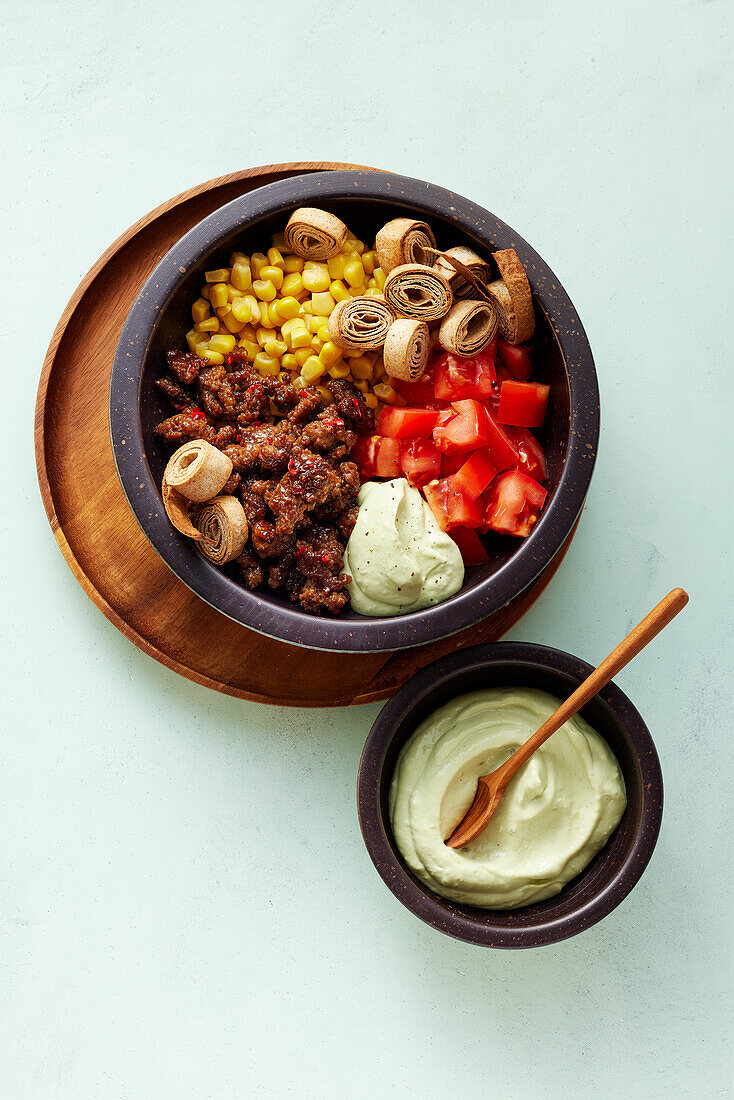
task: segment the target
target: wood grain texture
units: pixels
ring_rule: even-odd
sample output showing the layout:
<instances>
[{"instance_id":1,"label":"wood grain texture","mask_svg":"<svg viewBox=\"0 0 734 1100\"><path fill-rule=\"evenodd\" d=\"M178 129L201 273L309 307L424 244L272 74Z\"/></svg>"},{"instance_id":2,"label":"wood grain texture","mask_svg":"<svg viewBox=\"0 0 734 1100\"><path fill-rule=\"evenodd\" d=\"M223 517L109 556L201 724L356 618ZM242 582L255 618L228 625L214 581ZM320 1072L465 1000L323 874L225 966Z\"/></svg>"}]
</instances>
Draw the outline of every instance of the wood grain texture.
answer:
<instances>
[{"instance_id":1,"label":"wood grain texture","mask_svg":"<svg viewBox=\"0 0 734 1100\"><path fill-rule=\"evenodd\" d=\"M255 168L215 179L176 196L138 221L103 254L74 293L53 334L41 374L35 416L36 461L41 494L57 543L82 588L112 623L139 648L169 668L198 683L236 697L273 704L299 706L342 706L385 699L420 667L457 648L498 639L532 606L559 566L576 529L541 576L514 601L478 625L440 642L396 653L342 654L307 650L264 637L232 621L199 599L162 562L140 529L128 505L118 479L109 437L108 390L113 356L123 323L138 291L161 257L184 232L223 204L255 188L298 173L365 167L329 162L304 162Z\"/></svg>"}]
</instances>

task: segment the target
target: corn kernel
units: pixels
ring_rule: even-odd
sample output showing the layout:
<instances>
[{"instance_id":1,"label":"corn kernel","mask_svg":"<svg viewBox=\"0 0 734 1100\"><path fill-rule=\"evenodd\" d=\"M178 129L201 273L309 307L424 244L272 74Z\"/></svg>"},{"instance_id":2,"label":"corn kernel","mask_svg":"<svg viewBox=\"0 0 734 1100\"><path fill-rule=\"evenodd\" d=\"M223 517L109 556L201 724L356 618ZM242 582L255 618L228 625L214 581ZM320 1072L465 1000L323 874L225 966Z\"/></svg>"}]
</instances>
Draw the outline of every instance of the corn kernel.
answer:
<instances>
[{"instance_id":1,"label":"corn kernel","mask_svg":"<svg viewBox=\"0 0 734 1100\"><path fill-rule=\"evenodd\" d=\"M279 247L272 247L268 250L267 257L268 263L270 266L279 268L282 272L284 264L284 258Z\"/></svg>"},{"instance_id":2,"label":"corn kernel","mask_svg":"<svg viewBox=\"0 0 734 1100\"><path fill-rule=\"evenodd\" d=\"M272 375L277 374L280 368L279 360L262 351L257 353L254 358L254 367L263 375Z\"/></svg>"},{"instance_id":3,"label":"corn kernel","mask_svg":"<svg viewBox=\"0 0 734 1100\"><path fill-rule=\"evenodd\" d=\"M328 324L322 324L320 328L317 331L316 335L321 339L322 343L326 343L330 340L330 336L328 326Z\"/></svg>"},{"instance_id":4,"label":"corn kernel","mask_svg":"<svg viewBox=\"0 0 734 1100\"><path fill-rule=\"evenodd\" d=\"M337 305L332 295L327 291L312 294L312 306L314 315L318 318L328 317Z\"/></svg>"},{"instance_id":5,"label":"corn kernel","mask_svg":"<svg viewBox=\"0 0 734 1100\"><path fill-rule=\"evenodd\" d=\"M212 365L222 365L224 362L224 356L222 353L215 351L208 347L203 353L203 357Z\"/></svg>"},{"instance_id":6,"label":"corn kernel","mask_svg":"<svg viewBox=\"0 0 734 1100\"><path fill-rule=\"evenodd\" d=\"M361 356L349 360L352 376L356 379L371 379L373 375L373 365L366 357Z\"/></svg>"},{"instance_id":7,"label":"corn kernel","mask_svg":"<svg viewBox=\"0 0 734 1100\"><path fill-rule=\"evenodd\" d=\"M364 398L366 404L368 408L375 409L378 407L378 400L374 393L366 393Z\"/></svg>"},{"instance_id":8,"label":"corn kernel","mask_svg":"<svg viewBox=\"0 0 734 1100\"><path fill-rule=\"evenodd\" d=\"M381 290L377 286L369 287L369 285L363 293L367 296L377 296L382 297L383 295Z\"/></svg>"},{"instance_id":9,"label":"corn kernel","mask_svg":"<svg viewBox=\"0 0 734 1100\"><path fill-rule=\"evenodd\" d=\"M272 301L276 295L276 289L273 283L267 280L256 279L252 284L252 288L257 297L263 301Z\"/></svg>"},{"instance_id":10,"label":"corn kernel","mask_svg":"<svg viewBox=\"0 0 734 1100\"><path fill-rule=\"evenodd\" d=\"M373 276L375 283L381 292L384 288L386 279L386 275L380 267L376 267L373 273Z\"/></svg>"},{"instance_id":11,"label":"corn kernel","mask_svg":"<svg viewBox=\"0 0 734 1100\"><path fill-rule=\"evenodd\" d=\"M346 281L352 288L360 286L364 283L364 269L360 260L352 260L346 264L344 272L344 277Z\"/></svg>"},{"instance_id":12,"label":"corn kernel","mask_svg":"<svg viewBox=\"0 0 734 1100\"><path fill-rule=\"evenodd\" d=\"M265 280L270 282L275 286L276 290L280 289L284 280L284 273L280 267L265 265L261 269L259 274L261 280Z\"/></svg>"},{"instance_id":13,"label":"corn kernel","mask_svg":"<svg viewBox=\"0 0 734 1100\"><path fill-rule=\"evenodd\" d=\"M312 357L312 350L309 343L308 347L300 347L295 350L294 353L299 369L301 368L308 358Z\"/></svg>"},{"instance_id":14,"label":"corn kernel","mask_svg":"<svg viewBox=\"0 0 734 1100\"><path fill-rule=\"evenodd\" d=\"M230 280L232 284L238 291L243 292L249 290L252 284L252 276L250 266L243 263L237 263L232 268Z\"/></svg>"},{"instance_id":15,"label":"corn kernel","mask_svg":"<svg viewBox=\"0 0 734 1100\"><path fill-rule=\"evenodd\" d=\"M350 372L347 364L341 361L328 368L328 372L331 378L342 379L348 377Z\"/></svg>"},{"instance_id":16,"label":"corn kernel","mask_svg":"<svg viewBox=\"0 0 734 1100\"><path fill-rule=\"evenodd\" d=\"M207 301L211 301L211 286L206 285L201 288L201 297Z\"/></svg>"},{"instance_id":17,"label":"corn kernel","mask_svg":"<svg viewBox=\"0 0 734 1100\"><path fill-rule=\"evenodd\" d=\"M272 357L280 359L288 350L285 342L276 338L265 343L263 350Z\"/></svg>"},{"instance_id":18,"label":"corn kernel","mask_svg":"<svg viewBox=\"0 0 734 1100\"><path fill-rule=\"evenodd\" d=\"M223 268L205 272L205 281L210 284L227 283L229 281L231 272L229 268Z\"/></svg>"},{"instance_id":19,"label":"corn kernel","mask_svg":"<svg viewBox=\"0 0 734 1100\"><path fill-rule=\"evenodd\" d=\"M344 247L356 252L360 255L365 251L365 245L361 240L354 238L349 238L348 236Z\"/></svg>"},{"instance_id":20,"label":"corn kernel","mask_svg":"<svg viewBox=\"0 0 734 1100\"><path fill-rule=\"evenodd\" d=\"M375 269L378 265L378 259L376 251L365 251L362 255L362 263L364 270L367 275L372 275Z\"/></svg>"},{"instance_id":21,"label":"corn kernel","mask_svg":"<svg viewBox=\"0 0 734 1100\"><path fill-rule=\"evenodd\" d=\"M216 307L215 312L218 317L223 320L231 311L231 307L229 303L222 306Z\"/></svg>"},{"instance_id":22,"label":"corn kernel","mask_svg":"<svg viewBox=\"0 0 734 1100\"><path fill-rule=\"evenodd\" d=\"M300 273L293 273L286 275L282 282L281 291L284 298L290 296L298 297L304 290L303 282Z\"/></svg>"},{"instance_id":23,"label":"corn kernel","mask_svg":"<svg viewBox=\"0 0 734 1100\"><path fill-rule=\"evenodd\" d=\"M344 276L344 270L347 260L340 254L335 255L337 256L330 257L327 263L327 269L332 280L341 280Z\"/></svg>"},{"instance_id":24,"label":"corn kernel","mask_svg":"<svg viewBox=\"0 0 734 1100\"><path fill-rule=\"evenodd\" d=\"M189 350L191 353L196 354L196 349L197 343L200 339L200 333L193 329L186 333L186 339Z\"/></svg>"},{"instance_id":25,"label":"corn kernel","mask_svg":"<svg viewBox=\"0 0 734 1100\"><path fill-rule=\"evenodd\" d=\"M307 327L312 336L316 335L319 329L323 324L323 318L315 315L311 315L303 319Z\"/></svg>"},{"instance_id":26,"label":"corn kernel","mask_svg":"<svg viewBox=\"0 0 734 1100\"><path fill-rule=\"evenodd\" d=\"M369 388L367 381L363 380L354 380L354 384L356 388L360 390L363 394L367 393Z\"/></svg>"},{"instance_id":27,"label":"corn kernel","mask_svg":"<svg viewBox=\"0 0 734 1100\"><path fill-rule=\"evenodd\" d=\"M307 300L300 304L299 314L303 316L308 316L313 314L313 306L311 300Z\"/></svg>"},{"instance_id":28,"label":"corn kernel","mask_svg":"<svg viewBox=\"0 0 734 1100\"><path fill-rule=\"evenodd\" d=\"M200 332L217 332L219 327L219 319L216 317L209 317L204 320L197 322L195 328Z\"/></svg>"},{"instance_id":29,"label":"corn kernel","mask_svg":"<svg viewBox=\"0 0 734 1100\"><path fill-rule=\"evenodd\" d=\"M317 391L322 402L327 405L333 402L333 395L327 386L322 385L317 387Z\"/></svg>"},{"instance_id":30,"label":"corn kernel","mask_svg":"<svg viewBox=\"0 0 734 1100\"><path fill-rule=\"evenodd\" d=\"M258 252L253 252L251 259L251 268L255 279L259 279L262 267L267 265L267 258L265 254Z\"/></svg>"},{"instance_id":31,"label":"corn kernel","mask_svg":"<svg viewBox=\"0 0 734 1100\"><path fill-rule=\"evenodd\" d=\"M338 363L342 357L341 349L335 344L329 340L324 342L323 346L319 353L319 357L326 366L330 367ZM349 367L346 372L349 373Z\"/></svg>"},{"instance_id":32,"label":"corn kernel","mask_svg":"<svg viewBox=\"0 0 734 1100\"><path fill-rule=\"evenodd\" d=\"M208 318L210 313L210 306L208 301L203 298L199 298L192 304L192 318L195 323L201 322Z\"/></svg>"},{"instance_id":33,"label":"corn kernel","mask_svg":"<svg viewBox=\"0 0 734 1100\"><path fill-rule=\"evenodd\" d=\"M331 281L327 265L323 263L309 262L304 269L302 276L303 286L312 293L316 293L327 291Z\"/></svg>"},{"instance_id":34,"label":"corn kernel","mask_svg":"<svg viewBox=\"0 0 734 1100\"><path fill-rule=\"evenodd\" d=\"M282 254L287 247L283 233L277 232L272 235L271 240L272 248L279 250Z\"/></svg>"},{"instance_id":35,"label":"corn kernel","mask_svg":"<svg viewBox=\"0 0 734 1100\"><path fill-rule=\"evenodd\" d=\"M338 302L346 300L351 297L349 290L341 280L335 280L330 284L329 291L334 300Z\"/></svg>"},{"instance_id":36,"label":"corn kernel","mask_svg":"<svg viewBox=\"0 0 734 1100\"><path fill-rule=\"evenodd\" d=\"M256 331L256 339L262 348L269 341L277 338L277 333L275 330L263 327L259 327Z\"/></svg>"},{"instance_id":37,"label":"corn kernel","mask_svg":"<svg viewBox=\"0 0 734 1100\"><path fill-rule=\"evenodd\" d=\"M231 334L239 334L244 327L244 323L235 317L231 310L223 319L222 324L225 329Z\"/></svg>"},{"instance_id":38,"label":"corn kernel","mask_svg":"<svg viewBox=\"0 0 734 1100\"><path fill-rule=\"evenodd\" d=\"M393 388L393 387L384 382L380 382L373 387L373 391L376 397L381 401L387 404L394 404L399 396Z\"/></svg>"},{"instance_id":39,"label":"corn kernel","mask_svg":"<svg viewBox=\"0 0 734 1100\"><path fill-rule=\"evenodd\" d=\"M297 375L292 382L292 386L297 393L306 388L307 384L304 379Z\"/></svg>"},{"instance_id":40,"label":"corn kernel","mask_svg":"<svg viewBox=\"0 0 734 1100\"><path fill-rule=\"evenodd\" d=\"M300 313L300 304L295 297L287 296L281 299L278 303L278 314L282 320L287 320L297 318Z\"/></svg>"},{"instance_id":41,"label":"corn kernel","mask_svg":"<svg viewBox=\"0 0 734 1100\"><path fill-rule=\"evenodd\" d=\"M249 267L250 263L249 257L244 253L240 251L236 251L231 254L229 262L230 268L232 268L238 264L243 264Z\"/></svg>"},{"instance_id":42,"label":"corn kernel","mask_svg":"<svg viewBox=\"0 0 734 1100\"><path fill-rule=\"evenodd\" d=\"M301 375L307 382L311 382L315 381L325 373L326 367L316 356L310 356L304 363L301 368Z\"/></svg>"},{"instance_id":43,"label":"corn kernel","mask_svg":"<svg viewBox=\"0 0 734 1100\"><path fill-rule=\"evenodd\" d=\"M215 308L225 306L228 301L228 295L226 282L222 281L218 281L212 286L211 293L211 303Z\"/></svg>"},{"instance_id":44,"label":"corn kernel","mask_svg":"<svg viewBox=\"0 0 734 1100\"><path fill-rule=\"evenodd\" d=\"M290 254L289 254L284 257L284 271L286 274L299 273L303 271L304 267L304 260L300 257Z\"/></svg>"},{"instance_id":45,"label":"corn kernel","mask_svg":"<svg viewBox=\"0 0 734 1100\"><path fill-rule=\"evenodd\" d=\"M213 335L210 340L209 345L211 351L218 352L224 355L229 355L234 349L236 342L234 336L230 334Z\"/></svg>"},{"instance_id":46,"label":"corn kernel","mask_svg":"<svg viewBox=\"0 0 734 1100\"><path fill-rule=\"evenodd\" d=\"M301 327L294 327L289 334L289 340L294 351L296 352L300 349L305 349L311 345L312 334L305 324L301 323Z\"/></svg>"},{"instance_id":47,"label":"corn kernel","mask_svg":"<svg viewBox=\"0 0 734 1100\"><path fill-rule=\"evenodd\" d=\"M246 355L249 360L254 360L255 356L260 353L260 347L258 343L247 337L239 339L238 346L244 350Z\"/></svg>"},{"instance_id":48,"label":"corn kernel","mask_svg":"<svg viewBox=\"0 0 734 1100\"><path fill-rule=\"evenodd\" d=\"M251 306L249 300L244 297L236 297L231 304L231 309L233 316L244 324L250 321L251 317Z\"/></svg>"},{"instance_id":49,"label":"corn kernel","mask_svg":"<svg viewBox=\"0 0 734 1100\"><path fill-rule=\"evenodd\" d=\"M319 336L314 336L311 341L311 347L314 352L318 355L322 349L325 342L318 337Z\"/></svg>"},{"instance_id":50,"label":"corn kernel","mask_svg":"<svg viewBox=\"0 0 734 1100\"><path fill-rule=\"evenodd\" d=\"M281 358L281 366L287 370L293 372L298 371L298 363L295 355L287 351Z\"/></svg>"}]
</instances>

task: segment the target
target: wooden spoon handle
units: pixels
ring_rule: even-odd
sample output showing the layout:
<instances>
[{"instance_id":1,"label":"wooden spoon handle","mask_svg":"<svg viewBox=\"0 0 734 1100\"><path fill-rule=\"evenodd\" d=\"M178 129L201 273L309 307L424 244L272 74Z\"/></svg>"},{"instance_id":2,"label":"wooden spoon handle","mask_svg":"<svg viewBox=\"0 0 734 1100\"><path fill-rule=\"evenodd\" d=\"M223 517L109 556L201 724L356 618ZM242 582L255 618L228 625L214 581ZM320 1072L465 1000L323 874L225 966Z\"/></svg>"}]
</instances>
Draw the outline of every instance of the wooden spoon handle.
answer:
<instances>
[{"instance_id":1,"label":"wooden spoon handle","mask_svg":"<svg viewBox=\"0 0 734 1100\"><path fill-rule=\"evenodd\" d=\"M509 759L495 774L501 771L503 787L507 784L515 773L547 739L588 702L658 634L688 604L689 596L682 588L676 588L667 594L653 610L645 617L559 707L550 717Z\"/></svg>"}]
</instances>

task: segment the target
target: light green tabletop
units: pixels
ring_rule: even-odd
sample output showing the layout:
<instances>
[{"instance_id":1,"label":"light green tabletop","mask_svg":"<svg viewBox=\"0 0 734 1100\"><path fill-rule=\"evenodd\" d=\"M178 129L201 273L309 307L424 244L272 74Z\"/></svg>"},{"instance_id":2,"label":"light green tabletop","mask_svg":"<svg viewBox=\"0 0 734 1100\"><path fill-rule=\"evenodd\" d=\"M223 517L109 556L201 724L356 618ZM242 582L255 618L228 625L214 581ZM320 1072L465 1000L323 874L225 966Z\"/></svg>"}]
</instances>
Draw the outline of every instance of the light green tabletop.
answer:
<instances>
[{"instance_id":1,"label":"light green tabletop","mask_svg":"<svg viewBox=\"0 0 734 1100\"><path fill-rule=\"evenodd\" d=\"M728 1097L732 1074L725 1027L731 1012L732 804L731 486L732 482L730 61L732 8L723 2L471 2L278 4L43 0L3 7L4 257L2 272L5 701L0 774L0 1095L11 1100L159 1100L257 1098L497 1097L511 1099ZM113 239L152 206L207 178L255 164L313 158L360 161L440 183L489 207L535 246L564 283L588 332L600 377L603 425L599 461L578 536L552 585L510 636L556 645L597 662L666 590L680 584L692 593L688 610L618 679L647 720L659 749L666 785L664 828L650 867L631 896L599 926L556 947L510 954L456 943L418 922L381 883L362 845L355 808L355 776L362 745L380 706L313 712L268 708L227 699L175 676L129 644L86 598L58 551L41 506L33 468L32 413L38 374L53 327L79 280Z\"/></svg>"}]
</instances>

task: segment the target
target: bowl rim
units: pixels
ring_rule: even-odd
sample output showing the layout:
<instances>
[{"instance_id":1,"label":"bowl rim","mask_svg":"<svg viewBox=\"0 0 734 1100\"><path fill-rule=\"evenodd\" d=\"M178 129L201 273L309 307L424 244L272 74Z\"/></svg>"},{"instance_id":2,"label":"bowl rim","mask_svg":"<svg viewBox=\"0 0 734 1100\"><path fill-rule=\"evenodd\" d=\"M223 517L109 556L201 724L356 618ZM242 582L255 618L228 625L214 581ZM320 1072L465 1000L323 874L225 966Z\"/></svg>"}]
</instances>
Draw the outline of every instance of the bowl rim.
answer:
<instances>
[{"instance_id":1,"label":"bowl rim","mask_svg":"<svg viewBox=\"0 0 734 1100\"><path fill-rule=\"evenodd\" d=\"M249 628L285 642L318 649L370 652L408 648L448 637L492 614L533 582L559 550L581 511L595 465L600 423L598 383L590 345L572 302L547 264L513 229L483 208L445 188L409 177L365 170L308 173L264 185L225 204L184 234L156 265L130 309L116 349L110 378L109 417L112 450L122 488L141 529L160 557L187 586L215 609ZM349 201L356 197L453 221L482 248L515 247L528 271L535 300L546 316L564 361L570 394L569 441L560 478L548 508L544 510L535 528L494 574L437 606L390 618L328 619L278 605L237 583L205 559L169 523L144 450L140 406L142 370L157 323L186 273L234 231L304 203Z\"/></svg>"},{"instance_id":2,"label":"bowl rim","mask_svg":"<svg viewBox=\"0 0 734 1100\"><path fill-rule=\"evenodd\" d=\"M418 883L401 859L394 854L380 806L380 776L397 726L410 717L420 699L436 685L437 678L458 678L467 671L511 664L548 668L562 673L579 682L593 670L593 666L565 651L536 643L502 642L468 648L434 661L409 680L385 705L368 733L358 769L357 784L358 815L364 843L377 872L397 899L419 919L449 936L477 945L499 948L527 948L561 942L593 926L614 910L637 884L649 862L659 837L663 810L663 780L659 759L652 736L637 709L613 681L597 694L610 708L629 742L642 774L641 801L634 842L617 873L574 912L523 928L522 915L535 906L503 911L476 909L476 916L466 916L463 910ZM502 914L503 924L492 922L492 913ZM517 914L517 924L507 925L507 917Z\"/></svg>"}]
</instances>

